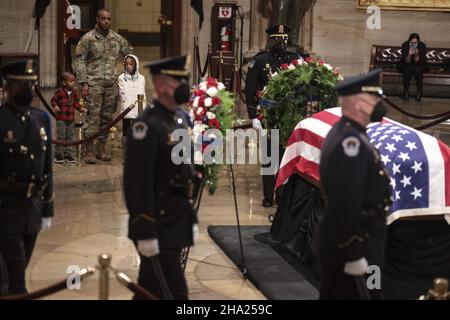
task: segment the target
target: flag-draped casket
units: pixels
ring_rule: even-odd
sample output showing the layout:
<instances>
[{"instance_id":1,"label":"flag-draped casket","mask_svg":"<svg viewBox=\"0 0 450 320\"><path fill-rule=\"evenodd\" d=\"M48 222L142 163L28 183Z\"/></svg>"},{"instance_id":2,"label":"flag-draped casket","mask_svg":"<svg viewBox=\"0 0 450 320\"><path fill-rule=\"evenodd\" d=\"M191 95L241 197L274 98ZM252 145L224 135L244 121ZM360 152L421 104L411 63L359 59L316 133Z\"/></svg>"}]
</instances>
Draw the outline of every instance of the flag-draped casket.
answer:
<instances>
[{"instance_id":1,"label":"flag-draped casket","mask_svg":"<svg viewBox=\"0 0 450 320\"><path fill-rule=\"evenodd\" d=\"M404 291L392 296L402 296L406 292L414 296L422 287L431 286L428 282L434 276L450 276L450 147L433 137L387 118L380 123L368 125L367 131L370 141L379 151L381 159L390 175L392 204L387 220L389 227L389 237L387 249L387 272L396 280L415 279L416 284L423 281L421 286L404 287ZM282 188L282 200L275 216L271 231L273 239L280 241L300 256L306 262L311 264L314 260L309 245L313 235L315 226L320 216L322 201L320 193L320 176L319 171L321 146L328 133L341 116L341 108L331 108L318 113L300 122L293 131L283 156L277 178L276 188ZM445 217L449 224L443 219L432 220L426 219L433 216Z\"/></svg>"}]
</instances>

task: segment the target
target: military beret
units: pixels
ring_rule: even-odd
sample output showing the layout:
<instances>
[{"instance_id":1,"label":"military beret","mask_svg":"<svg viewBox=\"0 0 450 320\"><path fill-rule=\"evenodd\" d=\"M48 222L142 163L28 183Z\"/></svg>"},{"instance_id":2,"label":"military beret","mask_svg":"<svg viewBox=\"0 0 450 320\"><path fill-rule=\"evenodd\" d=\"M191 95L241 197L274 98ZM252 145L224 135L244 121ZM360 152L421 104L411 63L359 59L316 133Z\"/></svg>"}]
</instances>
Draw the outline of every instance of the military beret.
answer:
<instances>
[{"instance_id":1,"label":"military beret","mask_svg":"<svg viewBox=\"0 0 450 320\"><path fill-rule=\"evenodd\" d=\"M37 62L33 59L25 59L23 60L15 61L4 65L0 67L0 73L3 79L9 80L28 81L36 81L38 77L37 76Z\"/></svg>"},{"instance_id":2,"label":"military beret","mask_svg":"<svg viewBox=\"0 0 450 320\"><path fill-rule=\"evenodd\" d=\"M291 32L292 28L290 26L281 24L279 25L275 25L270 27L266 29L266 33L270 36L268 37L288 37L288 33Z\"/></svg>"},{"instance_id":3,"label":"military beret","mask_svg":"<svg viewBox=\"0 0 450 320\"><path fill-rule=\"evenodd\" d=\"M366 74L361 75L352 77L347 79L340 82L336 85L336 90L339 96L347 96L360 93L369 93L382 95L383 91L381 85L381 79L382 69L375 69Z\"/></svg>"},{"instance_id":4,"label":"military beret","mask_svg":"<svg viewBox=\"0 0 450 320\"><path fill-rule=\"evenodd\" d=\"M171 76L178 79L189 79L189 56L183 54L183 56L168 58L152 62L152 63L145 65L145 67L150 69L150 73L153 75L166 75Z\"/></svg>"}]
</instances>

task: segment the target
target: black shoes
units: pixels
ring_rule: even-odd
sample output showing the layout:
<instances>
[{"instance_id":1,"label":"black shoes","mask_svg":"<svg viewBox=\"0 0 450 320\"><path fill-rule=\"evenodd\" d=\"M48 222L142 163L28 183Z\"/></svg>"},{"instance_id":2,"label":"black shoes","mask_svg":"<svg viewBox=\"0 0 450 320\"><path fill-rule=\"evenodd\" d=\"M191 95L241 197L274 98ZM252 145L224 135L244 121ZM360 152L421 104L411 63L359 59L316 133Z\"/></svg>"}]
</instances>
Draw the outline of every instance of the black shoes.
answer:
<instances>
[{"instance_id":1,"label":"black shoes","mask_svg":"<svg viewBox=\"0 0 450 320\"><path fill-rule=\"evenodd\" d=\"M74 158L70 155L66 156L65 155L65 159L68 163L72 164L75 164L76 162Z\"/></svg>"},{"instance_id":2,"label":"black shoes","mask_svg":"<svg viewBox=\"0 0 450 320\"><path fill-rule=\"evenodd\" d=\"M420 102L422 98L422 91L418 91L416 97L416 101Z\"/></svg>"},{"instance_id":3,"label":"black shoes","mask_svg":"<svg viewBox=\"0 0 450 320\"><path fill-rule=\"evenodd\" d=\"M262 206L267 208L272 207L273 207L273 201L272 201L268 199L264 198L262 202Z\"/></svg>"},{"instance_id":4,"label":"black shoes","mask_svg":"<svg viewBox=\"0 0 450 320\"><path fill-rule=\"evenodd\" d=\"M408 101L409 99L409 95L408 91L404 90L406 91L403 91L403 95L402 96L404 101Z\"/></svg>"},{"instance_id":5,"label":"black shoes","mask_svg":"<svg viewBox=\"0 0 450 320\"><path fill-rule=\"evenodd\" d=\"M64 160L62 156L58 154L59 155L55 155L55 163L61 164L64 163Z\"/></svg>"}]
</instances>

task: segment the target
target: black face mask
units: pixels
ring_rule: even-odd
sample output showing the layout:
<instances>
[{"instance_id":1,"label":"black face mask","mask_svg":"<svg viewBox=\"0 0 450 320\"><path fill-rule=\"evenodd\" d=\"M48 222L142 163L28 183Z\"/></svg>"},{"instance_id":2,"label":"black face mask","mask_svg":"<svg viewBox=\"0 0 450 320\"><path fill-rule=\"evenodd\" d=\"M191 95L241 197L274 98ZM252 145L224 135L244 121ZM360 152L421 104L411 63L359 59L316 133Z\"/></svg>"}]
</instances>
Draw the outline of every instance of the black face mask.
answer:
<instances>
[{"instance_id":1,"label":"black face mask","mask_svg":"<svg viewBox=\"0 0 450 320\"><path fill-rule=\"evenodd\" d=\"M272 52L273 52L278 55L283 55L286 51L286 46L285 42L276 42L272 47Z\"/></svg>"},{"instance_id":2,"label":"black face mask","mask_svg":"<svg viewBox=\"0 0 450 320\"><path fill-rule=\"evenodd\" d=\"M387 108L386 107L382 101L379 101L375 106L372 113L370 117L370 121L373 122L380 122L387 112Z\"/></svg>"},{"instance_id":3,"label":"black face mask","mask_svg":"<svg viewBox=\"0 0 450 320\"><path fill-rule=\"evenodd\" d=\"M189 86L185 83L182 83L176 88L174 94L174 98L177 104L184 104L188 102L189 102L190 96L190 90Z\"/></svg>"},{"instance_id":4,"label":"black face mask","mask_svg":"<svg viewBox=\"0 0 450 320\"><path fill-rule=\"evenodd\" d=\"M33 97L32 88L33 87L25 86L18 91L13 98L15 103L20 106L29 106L32 101Z\"/></svg>"}]
</instances>

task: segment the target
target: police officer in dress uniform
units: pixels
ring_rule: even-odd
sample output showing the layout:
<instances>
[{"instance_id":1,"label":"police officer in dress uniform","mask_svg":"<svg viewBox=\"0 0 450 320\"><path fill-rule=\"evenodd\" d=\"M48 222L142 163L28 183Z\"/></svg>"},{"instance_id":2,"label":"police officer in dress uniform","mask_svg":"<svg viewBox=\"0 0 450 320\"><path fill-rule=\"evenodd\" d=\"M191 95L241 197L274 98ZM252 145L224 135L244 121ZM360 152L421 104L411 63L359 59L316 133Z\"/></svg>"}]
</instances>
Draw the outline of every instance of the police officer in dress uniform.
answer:
<instances>
[{"instance_id":1,"label":"police officer in dress uniform","mask_svg":"<svg viewBox=\"0 0 450 320\"><path fill-rule=\"evenodd\" d=\"M36 65L33 60L29 59L12 63L1 67L0 72L2 74L7 94L5 104L0 110L0 252L3 257L9 279L8 294L14 295L26 293L25 278L25 271L31 256L39 231L50 227L53 214L53 197L51 136L51 122L47 113L30 106L33 97L32 90L33 84L37 80Z\"/></svg>"},{"instance_id":2,"label":"police officer in dress uniform","mask_svg":"<svg viewBox=\"0 0 450 320\"><path fill-rule=\"evenodd\" d=\"M388 175L380 159L378 151L370 144L365 127L372 122L380 122L386 111L379 96L383 92L379 85L381 70L377 69L367 74L348 79L338 84L336 88L339 95L342 109L342 118L335 124L325 140L321 151L320 174L323 194L326 204L323 217L319 223L314 236L313 247L319 262L321 277L320 299L364 299L381 297L381 293L376 290L368 290L365 277L369 265L383 266L386 228L386 214L389 209L391 196Z\"/></svg>"},{"instance_id":3,"label":"police officer in dress uniform","mask_svg":"<svg viewBox=\"0 0 450 320\"><path fill-rule=\"evenodd\" d=\"M177 143L171 140L171 133L177 129L187 129L188 125L185 116L177 107L189 101L189 88L188 84L189 74L186 67L186 56L161 60L148 65L150 69L156 97L153 104L146 109L133 124L127 141L124 174L124 188L126 204L129 212L129 238L134 241L141 259L138 283L161 299L172 299L183 300L188 299L188 290L181 265L180 254L183 248L191 245L198 233L197 218L192 206L195 171L192 164L176 164L172 161L171 154Z\"/></svg>"},{"instance_id":4,"label":"police officer in dress uniform","mask_svg":"<svg viewBox=\"0 0 450 320\"><path fill-rule=\"evenodd\" d=\"M256 55L249 64L246 80L245 93L248 113L249 117L252 121L253 128L258 130L262 129L261 123L257 116L258 101L262 91L269 81L271 74L277 72L282 64L290 64L293 60L301 58L298 54L287 51L288 33L292 30L289 26L280 24L270 27L266 31L269 37L269 44L270 50L261 52ZM275 175L263 175L263 188L264 198L262 202L262 207L272 207L274 194L275 180ZM271 152L269 142L267 152L270 157ZM269 118L269 129L273 127L270 123ZM270 167L269 163L263 167Z\"/></svg>"}]
</instances>

